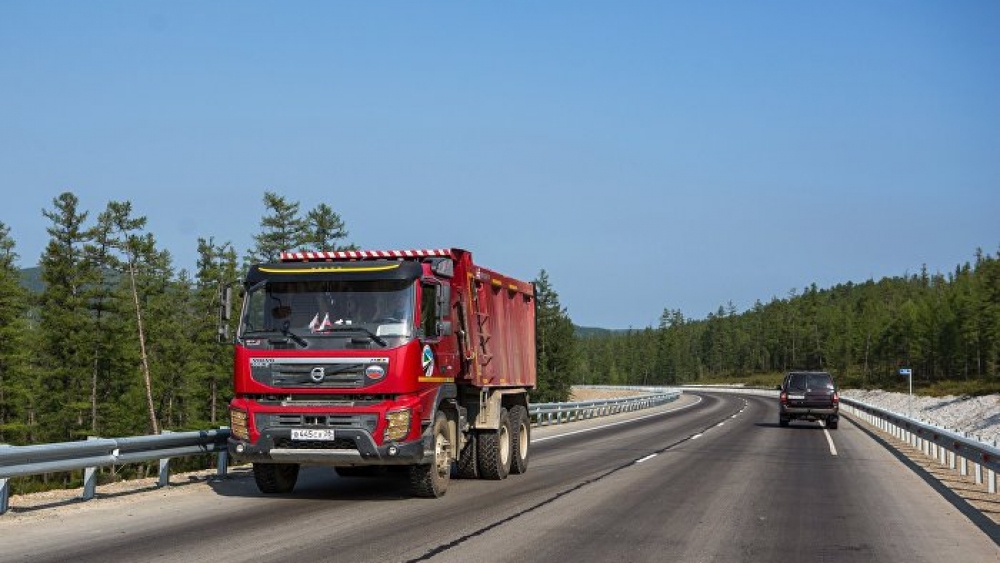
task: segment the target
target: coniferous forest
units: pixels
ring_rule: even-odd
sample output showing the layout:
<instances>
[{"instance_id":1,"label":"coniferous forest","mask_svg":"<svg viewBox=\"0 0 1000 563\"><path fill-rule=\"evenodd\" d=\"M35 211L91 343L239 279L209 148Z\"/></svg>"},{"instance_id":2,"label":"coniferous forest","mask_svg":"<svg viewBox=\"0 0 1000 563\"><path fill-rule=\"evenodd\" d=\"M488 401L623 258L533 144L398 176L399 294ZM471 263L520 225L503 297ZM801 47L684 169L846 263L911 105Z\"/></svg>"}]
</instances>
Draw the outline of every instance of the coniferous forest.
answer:
<instances>
[{"instance_id":1,"label":"coniferous forest","mask_svg":"<svg viewBox=\"0 0 1000 563\"><path fill-rule=\"evenodd\" d=\"M644 384L680 384L702 382L750 382L774 384L786 370L824 370L835 374L841 387L901 389L906 380L898 375L899 367L910 367L914 374L914 385L930 393L979 393L1000 391L1000 255L989 255L976 250L973 262L959 265L950 274L929 274L925 268L918 274L841 284L831 288L809 287L763 304L760 300L742 314L730 303L703 319L688 319L679 310L663 309L658 327L617 333L604 331L581 340L581 367L573 383Z\"/></svg>"},{"instance_id":2,"label":"coniferous forest","mask_svg":"<svg viewBox=\"0 0 1000 563\"><path fill-rule=\"evenodd\" d=\"M79 208L79 200L70 192L57 196L45 212L48 240L33 283L25 283L16 244L7 226L0 222L0 443L25 444L78 440L90 436L122 436L228 425L232 349L217 342L218 287L239 277L249 262L274 260L282 249L337 250L352 248L344 220L326 203L303 212L298 203L271 192L264 193L262 216L252 249L236 249L232 244L205 237L196 241L197 261L194 271L176 270L171 256L146 229L146 218L126 202L112 201L96 212ZM534 402L566 400L572 384L677 384L708 381L750 381L791 369L822 369L835 373L843 387L897 386L897 369L905 363L923 384L953 383L977 390L1000 389L1000 256L976 251L972 262L959 265L947 275L922 273L825 288L811 287L739 312L730 303L703 319L688 319L678 310L664 309L658 327L580 335L543 268L535 280L538 305L537 347L539 384L532 396Z\"/></svg>"}]
</instances>

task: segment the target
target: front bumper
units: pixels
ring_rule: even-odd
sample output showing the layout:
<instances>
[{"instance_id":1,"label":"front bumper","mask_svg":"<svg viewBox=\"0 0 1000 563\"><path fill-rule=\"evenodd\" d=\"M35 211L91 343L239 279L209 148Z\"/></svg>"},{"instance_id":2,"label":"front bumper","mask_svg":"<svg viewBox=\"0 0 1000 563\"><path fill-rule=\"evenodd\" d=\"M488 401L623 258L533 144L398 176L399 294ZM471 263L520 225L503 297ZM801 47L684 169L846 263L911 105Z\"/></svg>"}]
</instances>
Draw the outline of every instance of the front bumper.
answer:
<instances>
[{"instance_id":1,"label":"front bumper","mask_svg":"<svg viewBox=\"0 0 1000 563\"><path fill-rule=\"evenodd\" d=\"M838 407L819 408L813 407L798 407L781 405L780 412L781 416L786 418L791 417L799 418L812 417L816 418L833 416L835 417L839 415L839 411Z\"/></svg>"},{"instance_id":2,"label":"front bumper","mask_svg":"<svg viewBox=\"0 0 1000 563\"><path fill-rule=\"evenodd\" d=\"M291 441L291 429L264 429L256 444L231 437L228 442L229 454L240 462L309 464L333 466L364 466L425 464L433 462L433 447L425 447L431 438L427 431L421 440L389 444L378 446L369 432L361 429L337 429L336 434L337 440L332 442L310 441Z\"/></svg>"}]
</instances>

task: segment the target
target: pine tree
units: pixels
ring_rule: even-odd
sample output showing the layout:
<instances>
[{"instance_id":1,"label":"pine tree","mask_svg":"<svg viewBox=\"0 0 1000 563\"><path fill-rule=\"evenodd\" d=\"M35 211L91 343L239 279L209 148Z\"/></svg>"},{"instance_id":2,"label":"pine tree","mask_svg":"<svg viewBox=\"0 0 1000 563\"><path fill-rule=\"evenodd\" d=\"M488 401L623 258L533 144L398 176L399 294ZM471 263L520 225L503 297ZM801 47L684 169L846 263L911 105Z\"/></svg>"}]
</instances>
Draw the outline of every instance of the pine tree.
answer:
<instances>
[{"instance_id":1,"label":"pine tree","mask_svg":"<svg viewBox=\"0 0 1000 563\"><path fill-rule=\"evenodd\" d=\"M65 192L53 200L53 210L43 210L43 215L53 223L47 230L51 238L41 258L42 276L45 288L40 297L39 326L40 354L39 365L44 367L46 375L42 380L40 401L37 418L45 423L39 425L40 432L32 438L45 442L73 440L85 436L92 425L85 419L89 413L89 378L83 366L88 366L94 347L93 323L88 308L86 289L98 281L91 262L86 259L83 246L88 243L90 235L84 225L88 213L78 211L78 199L71 192Z\"/></svg>"},{"instance_id":2,"label":"pine tree","mask_svg":"<svg viewBox=\"0 0 1000 563\"><path fill-rule=\"evenodd\" d=\"M327 251L354 250L354 245L343 245L342 242L348 235L345 225L339 214L326 204L320 204L315 208L309 211L304 222L305 226L304 236L299 246L304 250Z\"/></svg>"},{"instance_id":3,"label":"pine tree","mask_svg":"<svg viewBox=\"0 0 1000 563\"><path fill-rule=\"evenodd\" d=\"M237 253L229 243L218 245L211 239L199 239L197 270L195 279L194 316L192 320L193 340L199 343L195 360L190 372L190 386L197 390L198 412L201 420L213 427L223 423L226 403L230 394L233 360L231 348L218 345L216 340L220 306L219 297L221 287L234 281L237 276ZM230 334L235 327L230 326Z\"/></svg>"},{"instance_id":4,"label":"pine tree","mask_svg":"<svg viewBox=\"0 0 1000 563\"><path fill-rule=\"evenodd\" d=\"M537 304L537 323L536 348L538 385L531 400L539 402L564 401L568 399L577 363L576 340L573 324L566 310L560 305L558 295L550 284L547 272L543 269L534 282Z\"/></svg>"},{"instance_id":5,"label":"pine tree","mask_svg":"<svg viewBox=\"0 0 1000 563\"><path fill-rule=\"evenodd\" d=\"M34 394L28 366L29 348L30 343L27 323L28 293L21 287L19 270L16 265L18 258L9 228L0 221L0 443L27 444L29 435L28 414Z\"/></svg>"},{"instance_id":6,"label":"pine tree","mask_svg":"<svg viewBox=\"0 0 1000 563\"><path fill-rule=\"evenodd\" d=\"M149 350L147 346L147 326L143 319L144 305L148 303L148 296L157 294L148 287L140 287L140 275L148 283L155 281L160 284L165 284L172 274L169 268L169 254L158 253L155 248L155 243L151 234L140 235L147 221L144 216L133 217L131 202L110 201L103 216L112 225L114 230L112 246L120 253L120 263L124 265L123 281L127 286L131 299L135 321L136 334L140 357L140 370L144 386L146 407L150 431L158 435L160 428L153 396L153 386Z\"/></svg>"},{"instance_id":7,"label":"pine tree","mask_svg":"<svg viewBox=\"0 0 1000 563\"><path fill-rule=\"evenodd\" d=\"M291 202L273 192L266 191L263 200L267 211L261 222L262 233L253 236L255 245L245 258L247 264L278 261L282 251L288 251L297 250L306 240L306 223L298 216L300 206L299 202Z\"/></svg>"}]
</instances>

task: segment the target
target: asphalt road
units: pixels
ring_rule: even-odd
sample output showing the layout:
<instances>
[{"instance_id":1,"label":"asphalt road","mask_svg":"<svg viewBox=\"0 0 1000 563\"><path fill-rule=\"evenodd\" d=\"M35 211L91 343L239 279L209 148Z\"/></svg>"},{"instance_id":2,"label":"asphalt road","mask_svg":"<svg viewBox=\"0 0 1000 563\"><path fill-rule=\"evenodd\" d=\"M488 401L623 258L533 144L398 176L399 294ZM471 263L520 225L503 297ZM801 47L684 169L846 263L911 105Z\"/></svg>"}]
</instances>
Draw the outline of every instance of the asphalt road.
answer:
<instances>
[{"instance_id":1,"label":"asphalt road","mask_svg":"<svg viewBox=\"0 0 1000 563\"><path fill-rule=\"evenodd\" d=\"M999 562L1000 532L930 484L856 426L844 420L837 431L826 431L818 423L796 422L789 428L778 428L775 400L750 396L686 393L680 402L623 417L534 429L529 472L500 482L454 480L444 499L409 499L404 482L391 478L339 478L328 468L306 468L293 495L262 497L246 474L218 483L192 485L0 516L0 562L182 561L415 562L778 562Z\"/></svg>"}]
</instances>

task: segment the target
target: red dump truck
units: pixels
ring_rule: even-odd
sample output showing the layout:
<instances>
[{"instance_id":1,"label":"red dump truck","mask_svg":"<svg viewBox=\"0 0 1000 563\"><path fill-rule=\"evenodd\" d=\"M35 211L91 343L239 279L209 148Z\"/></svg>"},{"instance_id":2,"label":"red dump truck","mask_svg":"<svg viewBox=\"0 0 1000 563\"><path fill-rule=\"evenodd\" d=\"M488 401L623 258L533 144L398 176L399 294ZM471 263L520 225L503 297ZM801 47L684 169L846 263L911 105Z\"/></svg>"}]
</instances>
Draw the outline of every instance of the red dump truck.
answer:
<instances>
[{"instance_id":1,"label":"red dump truck","mask_svg":"<svg viewBox=\"0 0 1000 563\"><path fill-rule=\"evenodd\" d=\"M453 469L462 478L504 479L508 474L526 472L529 455L528 391L536 384L534 286L476 265L470 252L459 249L396 251L284 252L280 262L252 265L242 285L243 302L235 339L234 398L230 405L231 433L229 452L237 461L252 462L255 481L263 493L288 493L294 488L301 465L330 465L342 476L371 475L394 469L407 474L415 496L438 497L446 492ZM223 317L228 322L228 291Z\"/></svg>"}]
</instances>

